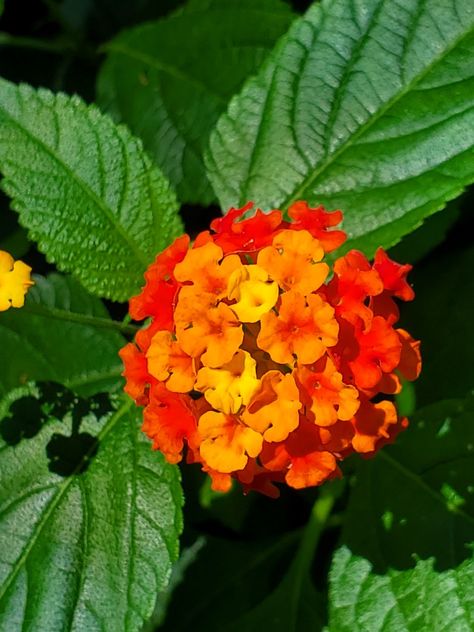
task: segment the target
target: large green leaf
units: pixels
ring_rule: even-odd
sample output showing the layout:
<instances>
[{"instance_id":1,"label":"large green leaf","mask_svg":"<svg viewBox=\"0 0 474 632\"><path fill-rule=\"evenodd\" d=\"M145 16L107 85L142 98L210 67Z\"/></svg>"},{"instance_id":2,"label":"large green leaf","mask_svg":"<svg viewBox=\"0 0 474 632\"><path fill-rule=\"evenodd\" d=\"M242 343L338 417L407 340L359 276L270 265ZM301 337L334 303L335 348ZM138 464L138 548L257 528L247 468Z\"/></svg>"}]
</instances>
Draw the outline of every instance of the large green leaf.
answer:
<instances>
[{"instance_id":1,"label":"large green leaf","mask_svg":"<svg viewBox=\"0 0 474 632\"><path fill-rule=\"evenodd\" d=\"M330 631L335 632L416 632L423 630L440 630L471 631L474 623L474 562L472 558L472 545L474 541L474 490L472 486L472 473L474 469L474 400L472 395L465 400L442 401L417 413L408 429L395 445L385 449L374 460L357 465L357 483L352 491L342 536L343 545L335 555L330 574Z\"/></svg>"},{"instance_id":2,"label":"large green leaf","mask_svg":"<svg viewBox=\"0 0 474 632\"><path fill-rule=\"evenodd\" d=\"M370 254L379 245L390 246L462 191L463 187L474 180L474 68L472 61L474 46L474 5L464 0L405 0L399 3L388 0L325 0L311 7L305 16L295 22L261 69L257 77L248 81L240 95L234 98L212 134L207 164L209 176L223 208L252 200L263 208L286 207L298 198L345 210L344 224L353 245L359 246Z\"/></svg>"},{"instance_id":3,"label":"large green leaf","mask_svg":"<svg viewBox=\"0 0 474 632\"><path fill-rule=\"evenodd\" d=\"M474 601L473 596L474 574L474 560L467 560L454 569L439 573L434 570L432 560L420 560L412 570L402 571L392 570L385 575L375 575L368 560L353 555L347 547L342 547L335 555L330 576L330 632L439 632L448 630L454 632L471 632L474 628Z\"/></svg>"},{"instance_id":4,"label":"large green leaf","mask_svg":"<svg viewBox=\"0 0 474 632\"><path fill-rule=\"evenodd\" d=\"M143 151L141 143L123 127L117 126L94 106L87 106L78 98L12 84L0 79L0 169L5 177L1 186L13 198L12 206L20 215L20 220L43 252L63 270L73 272L91 292L118 300L128 299L140 286L144 270L153 258L181 229L175 198L166 180Z\"/></svg>"},{"instance_id":5,"label":"large green leaf","mask_svg":"<svg viewBox=\"0 0 474 632\"><path fill-rule=\"evenodd\" d=\"M255 72L279 36L286 31L293 17L288 5L279 0L264 0L257 3L251 0L197 0L181 11L164 20L145 24L121 34L106 46L108 56L98 79L98 99L101 106L112 114L115 119L127 123L134 133L142 138L146 147L175 187L181 201L207 204L215 198L205 173L203 154L211 130L233 94L237 92L246 78Z\"/></svg>"},{"instance_id":6,"label":"large green leaf","mask_svg":"<svg viewBox=\"0 0 474 632\"><path fill-rule=\"evenodd\" d=\"M71 413L59 413L57 400L47 404L40 384L9 395L1 404L2 432L8 415L25 416L29 407L42 406L43 426L33 439L24 438L19 442L1 439L0 492L0 629L12 632L28 629L35 630L137 631L151 614L158 592L166 587L178 550L178 538L182 525L181 510L182 498L177 467L166 464L159 453L153 452L140 430L137 416L130 401L101 417L76 404ZM88 446L71 474L63 477L55 471L68 466L73 449ZM72 417L72 432L68 430L68 415Z\"/></svg>"},{"instance_id":7,"label":"large green leaf","mask_svg":"<svg viewBox=\"0 0 474 632\"><path fill-rule=\"evenodd\" d=\"M120 374L123 368L117 352L125 343L124 338L114 326L100 300L89 295L74 279L54 273L47 278L35 276L35 286L30 289L24 308L17 310L10 310L0 314L0 345L2 356L9 360L0 363L0 395L28 380L53 380L70 386L85 396L101 390L110 390L121 383Z\"/></svg>"},{"instance_id":8,"label":"large green leaf","mask_svg":"<svg viewBox=\"0 0 474 632\"><path fill-rule=\"evenodd\" d=\"M398 438L394 446L385 449L374 459L357 465L357 483L352 490L343 531L343 542L348 545L353 553L368 557L379 573L390 567L399 569L411 568L415 557L426 559L434 556L437 568L452 568L470 555L469 544L474 541L474 489L472 485L472 473L474 469L474 400L471 396L466 401L458 400L439 402L418 412L403 435Z\"/></svg>"}]
</instances>

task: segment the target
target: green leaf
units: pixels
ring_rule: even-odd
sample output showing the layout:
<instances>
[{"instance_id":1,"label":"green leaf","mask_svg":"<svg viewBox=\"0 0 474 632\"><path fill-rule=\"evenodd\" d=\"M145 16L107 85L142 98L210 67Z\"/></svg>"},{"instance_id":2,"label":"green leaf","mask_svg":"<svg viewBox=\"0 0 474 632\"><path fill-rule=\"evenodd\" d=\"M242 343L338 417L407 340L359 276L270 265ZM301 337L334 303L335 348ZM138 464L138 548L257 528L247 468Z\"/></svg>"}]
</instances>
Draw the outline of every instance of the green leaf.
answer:
<instances>
[{"instance_id":1,"label":"green leaf","mask_svg":"<svg viewBox=\"0 0 474 632\"><path fill-rule=\"evenodd\" d=\"M90 296L74 279L54 273L45 278L35 275L35 285L29 291L24 308L17 310L11 309L0 314L0 348L8 362L0 362L0 395L29 380L53 380L69 386L84 395L113 389L121 384L120 374L123 368L117 352L126 342L114 325L119 325L111 320L99 299Z\"/></svg>"},{"instance_id":2,"label":"green leaf","mask_svg":"<svg viewBox=\"0 0 474 632\"><path fill-rule=\"evenodd\" d=\"M342 547L336 552L330 575L330 632L419 632L424 631L439 632L449 630L455 632L471 632L474 627L474 604L472 588L474 584L474 560L467 560L457 567L439 574L433 567L433 560L420 560L412 570L403 571L391 570L385 575L376 575L367 559L353 555L347 547Z\"/></svg>"},{"instance_id":3,"label":"green leaf","mask_svg":"<svg viewBox=\"0 0 474 632\"><path fill-rule=\"evenodd\" d=\"M387 568L410 569L415 558L435 558L437 569L453 568L471 554L468 545L474 541L474 488L471 483L474 469L474 399L471 395L466 401L458 400L439 402L418 412L413 418L407 430L398 438L393 446L384 449L372 460L357 463L356 483L352 491L341 538L354 554L368 558L377 572L385 572Z\"/></svg>"},{"instance_id":4,"label":"green leaf","mask_svg":"<svg viewBox=\"0 0 474 632\"><path fill-rule=\"evenodd\" d=\"M13 199L12 206L20 215L20 221L29 231L30 238L37 241L41 251L62 270L73 272L91 292L117 300L124 300L136 293L142 282L143 272L158 251L164 248L181 230L175 198L166 179L152 164L139 142L124 127L116 126L94 106L87 106L78 98L12 84L0 79L0 169L4 175L2 187Z\"/></svg>"},{"instance_id":5,"label":"green leaf","mask_svg":"<svg viewBox=\"0 0 474 632\"><path fill-rule=\"evenodd\" d=\"M72 411L73 429L70 435L66 429L67 415L60 421L51 416L44 420L40 432L33 439L24 439L14 445L1 441L0 490L1 519L0 524L1 559L0 570L0 628L14 632L28 628L38 630L138 631L152 613L157 594L168 584L172 564L178 555L178 537L182 527L181 508L182 500L178 469L165 463L161 454L154 452L140 430L137 412L129 400L117 410L98 419L94 413L81 410L80 433L74 427L77 408ZM70 457L72 438L83 445L89 437L95 437L76 465L74 474L65 477L55 473L61 445ZM30 406L38 399L46 417L48 409L41 399L41 389L24 388L3 402L0 418L26 405L18 397L25 396Z\"/></svg>"},{"instance_id":6,"label":"green leaf","mask_svg":"<svg viewBox=\"0 0 474 632\"><path fill-rule=\"evenodd\" d=\"M279 0L262 0L257 4L252 0L198 0L166 19L146 24L124 32L106 46L108 57L100 73L98 83L98 103L117 120L125 122L133 132L142 138L146 148L175 187L181 201L208 204L215 198L205 172L203 154L211 130L230 99L240 88L247 77L255 73L279 36L286 31L293 17L288 5Z\"/></svg>"},{"instance_id":7,"label":"green leaf","mask_svg":"<svg viewBox=\"0 0 474 632\"><path fill-rule=\"evenodd\" d=\"M286 207L297 199L345 211L344 227L350 238L349 246L359 246L371 255L378 245L391 246L462 191L474 178L474 82L472 58L474 46L474 4L460 0L405 0L399 3L382 0L325 0L311 7L305 16L295 22L254 79L250 79L219 121L211 137L207 161L209 177L223 208L252 200L262 208Z\"/></svg>"},{"instance_id":8,"label":"green leaf","mask_svg":"<svg viewBox=\"0 0 474 632\"><path fill-rule=\"evenodd\" d=\"M403 307L403 327L422 340L423 370L415 385L418 403L423 405L435 402L440 398L463 397L467 390L472 388L474 359L474 340L472 324L474 320L474 247L461 248L461 234L454 235L451 249L440 252L421 265L415 268L410 276L416 292L416 300ZM468 224L459 226L459 233L465 234L471 231Z\"/></svg>"},{"instance_id":9,"label":"green leaf","mask_svg":"<svg viewBox=\"0 0 474 632\"><path fill-rule=\"evenodd\" d=\"M474 620L472 544L474 540L474 489L471 484L474 465L474 399L472 395L465 400L442 401L417 413L408 429L392 447L384 449L375 459L358 465L356 484L352 491L342 536L343 545L335 554L330 572L329 617L331 632L417 632L422 630L467 632L473 629Z\"/></svg>"}]
</instances>

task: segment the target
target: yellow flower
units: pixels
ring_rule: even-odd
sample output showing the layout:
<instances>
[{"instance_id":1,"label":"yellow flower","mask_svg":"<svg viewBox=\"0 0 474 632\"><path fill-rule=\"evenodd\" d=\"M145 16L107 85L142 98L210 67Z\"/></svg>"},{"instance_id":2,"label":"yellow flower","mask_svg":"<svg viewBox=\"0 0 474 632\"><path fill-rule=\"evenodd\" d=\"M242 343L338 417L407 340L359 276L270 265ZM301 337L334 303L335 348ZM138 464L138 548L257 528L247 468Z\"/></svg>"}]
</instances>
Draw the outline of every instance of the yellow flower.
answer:
<instances>
[{"instance_id":1,"label":"yellow flower","mask_svg":"<svg viewBox=\"0 0 474 632\"><path fill-rule=\"evenodd\" d=\"M14 261L13 257L8 253L4 251L0 251L0 311L6 311L12 306L18 308L24 305L24 298L28 290L34 283L30 278L31 268L21 261Z\"/></svg>"},{"instance_id":2,"label":"yellow flower","mask_svg":"<svg viewBox=\"0 0 474 632\"><path fill-rule=\"evenodd\" d=\"M256 362L247 351L238 350L230 362L217 369L205 367L201 368L198 373L196 385L197 390L204 393L206 400L216 409L226 414L237 413L242 405L247 405L260 383L256 376Z\"/></svg>"},{"instance_id":3,"label":"yellow flower","mask_svg":"<svg viewBox=\"0 0 474 632\"><path fill-rule=\"evenodd\" d=\"M262 268L257 265L246 265L233 271L229 279L227 290L229 299L238 301L230 307L242 322L253 323L259 321L261 317L272 309L278 300L279 294L278 284L270 279L268 273Z\"/></svg>"}]
</instances>

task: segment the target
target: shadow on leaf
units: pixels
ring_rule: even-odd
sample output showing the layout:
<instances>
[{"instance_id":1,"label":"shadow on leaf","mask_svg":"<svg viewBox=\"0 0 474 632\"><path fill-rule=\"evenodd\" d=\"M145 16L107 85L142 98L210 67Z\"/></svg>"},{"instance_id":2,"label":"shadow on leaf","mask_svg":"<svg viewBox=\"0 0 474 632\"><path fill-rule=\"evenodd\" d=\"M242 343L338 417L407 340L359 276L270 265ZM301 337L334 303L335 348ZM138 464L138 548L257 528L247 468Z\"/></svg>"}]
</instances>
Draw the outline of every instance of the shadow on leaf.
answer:
<instances>
[{"instance_id":1,"label":"shadow on leaf","mask_svg":"<svg viewBox=\"0 0 474 632\"><path fill-rule=\"evenodd\" d=\"M20 395L9 404L7 411L0 423L0 435L7 445L16 446L22 441L32 439L40 433L44 425L55 420L64 424L64 433L55 431L45 447L49 470L62 476L85 473L98 451L98 439L88 431L80 430L86 419L89 431L97 422L97 431L103 417L109 414L114 407L108 394L104 393L98 394L88 399L84 399L62 385L52 382L45 382L27 385L28 393Z\"/></svg>"}]
</instances>

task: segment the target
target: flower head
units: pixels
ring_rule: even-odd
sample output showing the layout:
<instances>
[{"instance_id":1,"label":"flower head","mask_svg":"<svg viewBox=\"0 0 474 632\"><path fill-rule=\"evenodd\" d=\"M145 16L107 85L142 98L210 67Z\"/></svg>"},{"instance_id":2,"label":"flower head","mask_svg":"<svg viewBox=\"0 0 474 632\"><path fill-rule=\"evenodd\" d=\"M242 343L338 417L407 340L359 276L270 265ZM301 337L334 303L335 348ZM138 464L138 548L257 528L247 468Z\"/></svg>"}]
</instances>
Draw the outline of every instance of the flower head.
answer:
<instances>
[{"instance_id":1,"label":"flower head","mask_svg":"<svg viewBox=\"0 0 474 632\"><path fill-rule=\"evenodd\" d=\"M21 261L14 261L13 257L8 253L0 250L0 311L5 311L12 307L18 308L23 306L25 301L25 296L28 290L34 283L30 278L31 268Z\"/></svg>"},{"instance_id":2,"label":"flower head","mask_svg":"<svg viewBox=\"0 0 474 632\"><path fill-rule=\"evenodd\" d=\"M192 247L187 235L176 240L148 268L142 293L129 301L132 318L152 320L120 353L125 365L126 391L144 410L143 429L170 462L177 463L185 452L188 462L198 463L211 476L214 489L228 491L233 478L241 483L244 490L255 489L272 496L279 495L275 484L284 482L295 489L316 485L341 474L338 463L355 451L369 457L407 426L407 419L399 417L393 403L382 395L400 392L402 379L415 380L421 368L419 345L405 330L395 328L399 313L395 299L412 300L415 294L405 278L411 267L394 262L379 248L372 264L361 252L353 250L334 260L332 274L324 255L340 246L346 235L335 227L343 219L340 210L328 214L323 207L311 208L304 202L296 202L287 212L292 221L285 221L279 209L266 214L259 210L251 217L244 218L253 205L231 210L197 237Z\"/></svg>"}]
</instances>

